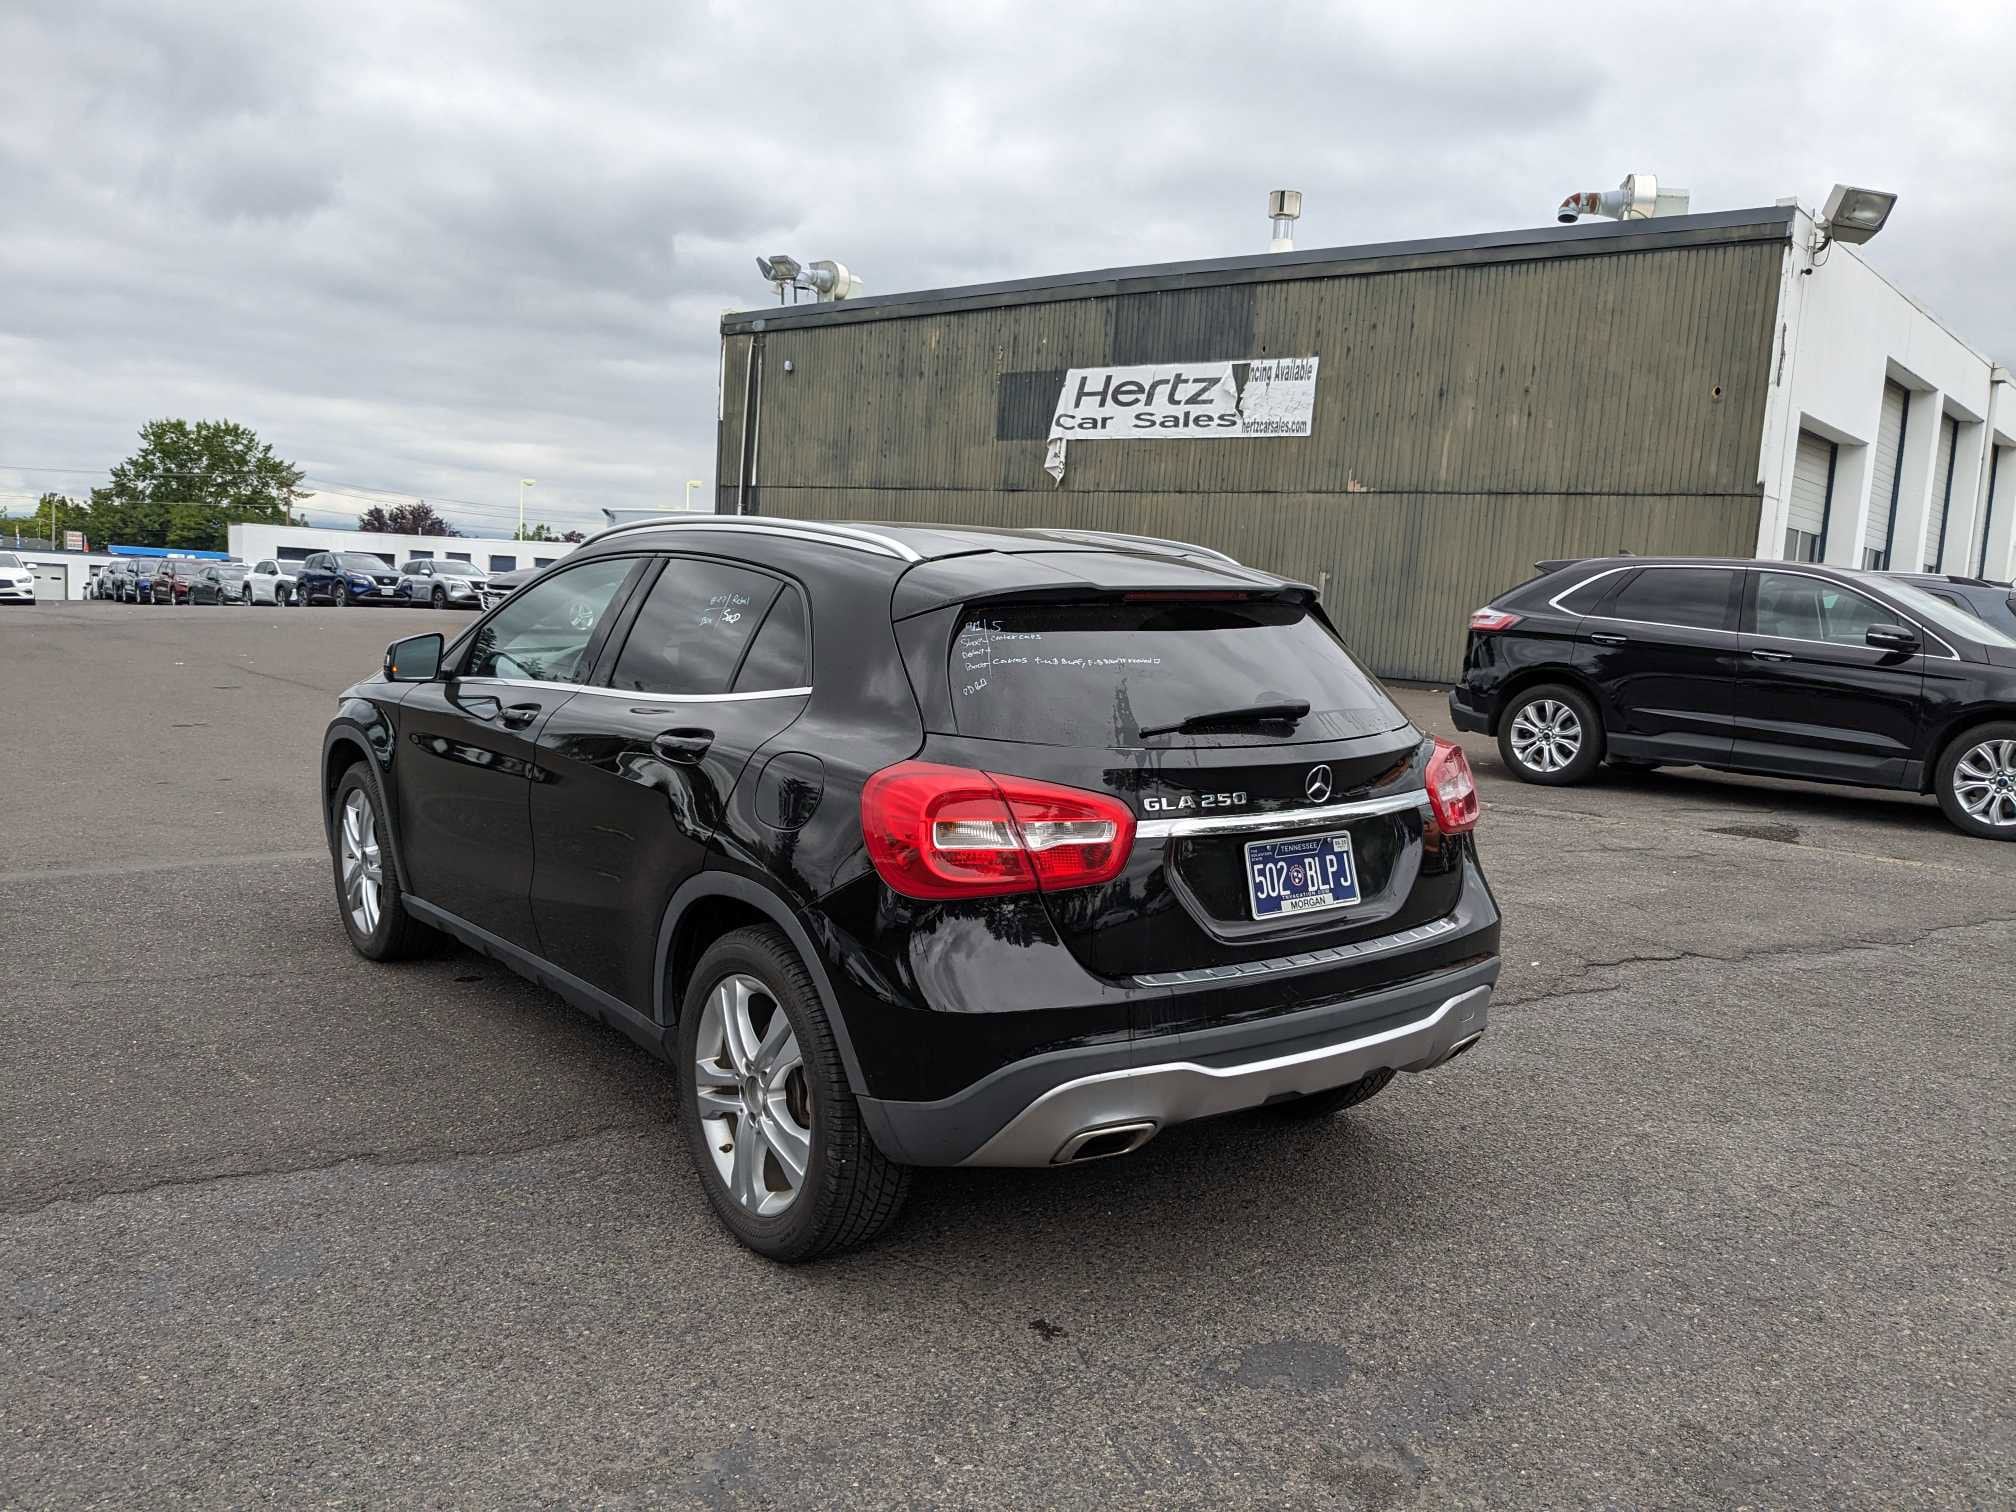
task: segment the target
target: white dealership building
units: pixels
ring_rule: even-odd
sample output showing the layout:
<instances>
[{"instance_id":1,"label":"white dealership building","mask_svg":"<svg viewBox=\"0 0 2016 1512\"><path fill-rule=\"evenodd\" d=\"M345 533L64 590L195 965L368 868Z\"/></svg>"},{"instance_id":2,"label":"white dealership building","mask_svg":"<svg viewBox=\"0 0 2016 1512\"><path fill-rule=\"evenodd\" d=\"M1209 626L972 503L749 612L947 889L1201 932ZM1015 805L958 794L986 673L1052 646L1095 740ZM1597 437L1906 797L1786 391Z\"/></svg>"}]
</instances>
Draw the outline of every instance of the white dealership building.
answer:
<instances>
[{"instance_id":1,"label":"white dealership building","mask_svg":"<svg viewBox=\"0 0 2016 1512\"><path fill-rule=\"evenodd\" d=\"M284 564L301 562L314 553L329 551L359 551L375 556L396 567L415 559L440 559L466 562L485 571L498 572L547 566L575 549L573 543L465 536L430 536L357 531L334 528L235 523L227 529L230 555L249 564L270 559Z\"/></svg>"}]
</instances>

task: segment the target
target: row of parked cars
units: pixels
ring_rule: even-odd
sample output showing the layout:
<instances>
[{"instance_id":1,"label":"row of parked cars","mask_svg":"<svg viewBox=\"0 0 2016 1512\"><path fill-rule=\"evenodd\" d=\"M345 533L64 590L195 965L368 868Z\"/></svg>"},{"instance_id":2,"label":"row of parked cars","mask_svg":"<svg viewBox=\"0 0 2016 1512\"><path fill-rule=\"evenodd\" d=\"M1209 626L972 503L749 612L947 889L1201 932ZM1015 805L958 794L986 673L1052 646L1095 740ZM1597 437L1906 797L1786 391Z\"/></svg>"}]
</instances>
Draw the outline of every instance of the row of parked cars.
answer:
<instances>
[{"instance_id":1,"label":"row of parked cars","mask_svg":"<svg viewBox=\"0 0 2016 1512\"><path fill-rule=\"evenodd\" d=\"M92 581L86 597L132 603L277 605L395 603L406 607L481 608L501 601L527 573L490 574L470 563L452 560L413 559L396 569L376 555L360 552L323 552L298 563L268 559L250 563L179 557L123 558L108 565Z\"/></svg>"}]
</instances>

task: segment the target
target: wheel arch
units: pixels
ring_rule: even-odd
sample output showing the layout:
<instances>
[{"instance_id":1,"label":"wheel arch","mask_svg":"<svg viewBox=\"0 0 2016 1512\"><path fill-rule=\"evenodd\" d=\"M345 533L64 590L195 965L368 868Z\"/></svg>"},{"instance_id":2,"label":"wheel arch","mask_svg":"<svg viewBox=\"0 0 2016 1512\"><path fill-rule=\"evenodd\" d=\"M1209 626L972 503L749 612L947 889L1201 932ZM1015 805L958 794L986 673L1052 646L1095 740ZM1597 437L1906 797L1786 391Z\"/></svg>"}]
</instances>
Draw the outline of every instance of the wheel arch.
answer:
<instances>
[{"instance_id":1,"label":"wheel arch","mask_svg":"<svg viewBox=\"0 0 2016 1512\"><path fill-rule=\"evenodd\" d=\"M370 715L388 749L381 753L370 728L341 713L325 734L321 765L320 804L326 843L333 843L332 799L345 773L354 765L363 765L381 819L387 829L396 877L403 893L414 893L404 862L396 810L389 800L383 768L389 751L390 732L381 715L373 708Z\"/></svg>"},{"instance_id":2,"label":"wheel arch","mask_svg":"<svg viewBox=\"0 0 2016 1512\"><path fill-rule=\"evenodd\" d=\"M686 977L713 941L737 928L767 924L782 931L812 979L837 1044L850 1087L858 1097L868 1090L831 978L808 930L787 901L768 888L732 873L706 871L690 878L676 889L661 922L657 938L653 1018L669 1031L677 1023L679 1003Z\"/></svg>"}]
</instances>

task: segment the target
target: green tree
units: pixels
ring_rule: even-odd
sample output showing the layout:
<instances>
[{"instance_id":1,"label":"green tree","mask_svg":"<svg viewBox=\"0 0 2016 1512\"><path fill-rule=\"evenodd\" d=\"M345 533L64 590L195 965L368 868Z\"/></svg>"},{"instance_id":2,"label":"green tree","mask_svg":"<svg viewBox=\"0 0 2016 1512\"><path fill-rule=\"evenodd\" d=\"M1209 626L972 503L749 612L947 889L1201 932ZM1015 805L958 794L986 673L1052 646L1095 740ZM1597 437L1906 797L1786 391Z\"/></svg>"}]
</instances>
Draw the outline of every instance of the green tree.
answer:
<instances>
[{"instance_id":1,"label":"green tree","mask_svg":"<svg viewBox=\"0 0 2016 1512\"><path fill-rule=\"evenodd\" d=\"M555 532L547 523L539 522L514 532L513 539L534 542L558 542L579 543L587 539L581 530L570 530L564 533Z\"/></svg>"},{"instance_id":2,"label":"green tree","mask_svg":"<svg viewBox=\"0 0 2016 1512\"><path fill-rule=\"evenodd\" d=\"M389 509L373 505L358 517L358 529L362 531L444 537L456 537L460 534L425 501L421 500L410 504L395 505Z\"/></svg>"},{"instance_id":3,"label":"green tree","mask_svg":"<svg viewBox=\"0 0 2016 1512\"><path fill-rule=\"evenodd\" d=\"M0 534L10 544L17 538L46 540L61 544L58 532L73 530L87 530L87 509L82 502L57 493L44 491L30 514L17 517L0 517Z\"/></svg>"},{"instance_id":4,"label":"green tree","mask_svg":"<svg viewBox=\"0 0 2016 1512\"><path fill-rule=\"evenodd\" d=\"M298 519L290 506L303 495L301 470L280 458L247 427L228 421L154 420L141 427L139 451L113 468L109 485L92 491L87 530L95 545L113 543L221 550L228 545L227 525L238 522L289 524Z\"/></svg>"}]
</instances>

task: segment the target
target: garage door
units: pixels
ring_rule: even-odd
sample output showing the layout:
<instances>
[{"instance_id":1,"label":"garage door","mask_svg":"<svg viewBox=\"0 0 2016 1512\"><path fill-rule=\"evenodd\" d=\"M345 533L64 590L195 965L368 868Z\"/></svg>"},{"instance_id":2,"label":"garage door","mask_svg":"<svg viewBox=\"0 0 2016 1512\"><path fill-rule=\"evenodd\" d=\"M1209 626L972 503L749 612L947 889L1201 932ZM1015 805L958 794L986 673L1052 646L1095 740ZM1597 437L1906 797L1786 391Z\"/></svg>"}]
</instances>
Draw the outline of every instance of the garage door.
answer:
<instances>
[{"instance_id":1,"label":"garage door","mask_svg":"<svg viewBox=\"0 0 2016 1512\"><path fill-rule=\"evenodd\" d=\"M1957 449L1958 423L1951 417L1942 415L1936 451L1931 506L1934 518L1925 553L1925 571L1938 573L1943 556L1952 502L1953 466Z\"/></svg>"},{"instance_id":2,"label":"garage door","mask_svg":"<svg viewBox=\"0 0 2016 1512\"><path fill-rule=\"evenodd\" d=\"M1799 433L1788 515L1788 524L1784 556L1791 561L1819 561L1828 517L1836 454L1835 444L1803 428Z\"/></svg>"},{"instance_id":3,"label":"garage door","mask_svg":"<svg viewBox=\"0 0 2016 1512\"><path fill-rule=\"evenodd\" d=\"M1885 381L1872 474L1870 510L1863 543L1862 566L1881 570L1889 565L1890 544L1898 492L1899 465L1904 443L1908 410L1908 391L1895 382Z\"/></svg>"},{"instance_id":4,"label":"garage door","mask_svg":"<svg viewBox=\"0 0 2016 1512\"><path fill-rule=\"evenodd\" d=\"M68 571L66 565L31 562L34 579L37 601L60 601L68 598Z\"/></svg>"}]
</instances>

